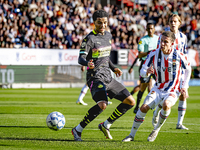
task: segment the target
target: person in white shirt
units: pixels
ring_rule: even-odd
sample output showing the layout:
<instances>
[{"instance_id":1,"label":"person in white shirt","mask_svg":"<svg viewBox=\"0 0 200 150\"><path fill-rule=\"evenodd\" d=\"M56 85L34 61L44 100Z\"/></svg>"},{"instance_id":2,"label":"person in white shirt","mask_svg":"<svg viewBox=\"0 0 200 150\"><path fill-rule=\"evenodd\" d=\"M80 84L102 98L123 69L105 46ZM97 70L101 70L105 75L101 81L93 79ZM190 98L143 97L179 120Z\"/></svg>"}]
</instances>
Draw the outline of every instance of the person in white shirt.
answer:
<instances>
[{"instance_id":1,"label":"person in white shirt","mask_svg":"<svg viewBox=\"0 0 200 150\"><path fill-rule=\"evenodd\" d=\"M140 71L140 75L143 77L147 77L151 74L156 74L156 83L149 93L145 99L143 104L137 112L133 124L130 134L126 138L121 141L128 142L133 141L136 133L141 124L142 124L149 109L154 109L158 104L162 103L162 108L159 114L158 122L151 133L146 140L153 142L156 138L162 126L165 122L171 111L171 108L176 102L180 93L185 96L187 96L187 92L188 84L190 78L191 68L190 64L187 60L187 56L182 53L178 50L173 47L176 38L175 37L174 32L166 31L162 33L160 45L162 45L158 49L151 51L147 57ZM184 81L185 81L182 85L180 90L182 67L185 71L184 76Z\"/></svg>"}]
</instances>

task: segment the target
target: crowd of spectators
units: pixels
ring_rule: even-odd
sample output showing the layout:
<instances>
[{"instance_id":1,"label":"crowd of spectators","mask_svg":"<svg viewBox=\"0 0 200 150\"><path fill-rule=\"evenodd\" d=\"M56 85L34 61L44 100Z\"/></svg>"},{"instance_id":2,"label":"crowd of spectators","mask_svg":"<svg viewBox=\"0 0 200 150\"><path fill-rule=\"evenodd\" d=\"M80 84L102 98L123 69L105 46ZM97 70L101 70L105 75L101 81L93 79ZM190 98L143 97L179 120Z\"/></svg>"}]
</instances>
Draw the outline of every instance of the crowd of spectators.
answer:
<instances>
[{"instance_id":1,"label":"crowd of spectators","mask_svg":"<svg viewBox=\"0 0 200 150\"><path fill-rule=\"evenodd\" d=\"M153 0L151 4L145 5L136 4L135 8L126 6L122 9L114 5L108 4L102 8L102 4L96 3L96 0L0 0L0 48L37 48L60 49L79 49L83 37L93 30L94 26L92 18L92 15L95 10L102 9L106 10L109 14L109 28L113 36L112 43L112 47L114 50L121 49L137 49L137 44L139 39L147 33L145 29L147 22L151 22L155 23L155 33L158 35L164 30L168 28L168 17L170 13L180 14L182 20L182 24L180 30L188 36L188 46L194 45L192 46L199 50L200 48L200 0Z\"/></svg>"}]
</instances>

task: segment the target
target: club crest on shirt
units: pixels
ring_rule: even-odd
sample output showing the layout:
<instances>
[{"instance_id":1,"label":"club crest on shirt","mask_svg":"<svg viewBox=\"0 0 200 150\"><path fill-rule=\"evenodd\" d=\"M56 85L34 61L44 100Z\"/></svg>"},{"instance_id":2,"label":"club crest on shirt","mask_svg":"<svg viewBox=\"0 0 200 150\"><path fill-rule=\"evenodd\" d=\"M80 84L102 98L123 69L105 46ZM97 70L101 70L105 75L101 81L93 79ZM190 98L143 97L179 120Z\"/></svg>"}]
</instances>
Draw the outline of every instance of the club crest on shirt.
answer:
<instances>
[{"instance_id":1,"label":"club crest on shirt","mask_svg":"<svg viewBox=\"0 0 200 150\"><path fill-rule=\"evenodd\" d=\"M152 91L151 94L154 94L155 92L156 91Z\"/></svg>"},{"instance_id":2,"label":"club crest on shirt","mask_svg":"<svg viewBox=\"0 0 200 150\"><path fill-rule=\"evenodd\" d=\"M138 44L141 45L139 44L143 44L142 43L141 39Z\"/></svg>"},{"instance_id":3,"label":"club crest on shirt","mask_svg":"<svg viewBox=\"0 0 200 150\"><path fill-rule=\"evenodd\" d=\"M99 83L98 88L103 88L103 86L104 85L100 84Z\"/></svg>"},{"instance_id":4,"label":"club crest on shirt","mask_svg":"<svg viewBox=\"0 0 200 150\"><path fill-rule=\"evenodd\" d=\"M176 60L174 58L172 62L174 66L175 64L176 66Z\"/></svg>"}]
</instances>

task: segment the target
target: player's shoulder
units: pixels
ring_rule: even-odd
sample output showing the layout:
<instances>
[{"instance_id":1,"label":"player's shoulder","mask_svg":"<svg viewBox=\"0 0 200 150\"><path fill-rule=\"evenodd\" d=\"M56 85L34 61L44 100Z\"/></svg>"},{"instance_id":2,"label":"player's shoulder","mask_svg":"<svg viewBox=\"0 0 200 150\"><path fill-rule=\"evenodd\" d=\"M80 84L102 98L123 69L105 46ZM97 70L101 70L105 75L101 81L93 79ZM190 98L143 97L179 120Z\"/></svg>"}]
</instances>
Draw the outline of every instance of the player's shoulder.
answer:
<instances>
[{"instance_id":1,"label":"player's shoulder","mask_svg":"<svg viewBox=\"0 0 200 150\"><path fill-rule=\"evenodd\" d=\"M106 31L103 33L107 36L112 37L112 34L108 31Z\"/></svg>"},{"instance_id":2,"label":"player's shoulder","mask_svg":"<svg viewBox=\"0 0 200 150\"><path fill-rule=\"evenodd\" d=\"M148 37L148 35L146 35L141 38L140 39L138 44L140 44L138 45L144 44Z\"/></svg>"},{"instance_id":3,"label":"player's shoulder","mask_svg":"<svg viewBox=\"0 0 200 150\"><path fill-rule=\"evenodd\" d=\"M150 37L147 35L143 36L140 40L144 40Z\"/></svg>"},{"instance_id":4,"label":"player's shoulder","mask_svg":"<svg viewBox=\"0 0 200 150\"><path fill-rule=\"evenodd\" d=\"M95 34L92 30L91 32L84 37L83 41L87 41L93 38L94 38Z\"/></svg>"},{"instance_id":5,"label":"player's shoulder","mask_svg":"<svg viewBox=\"0 0 200 150\"><path fill-rule=\"evenodd\" d=\"M183 38L187 38L187 37L183 32L179 31L180 37Z\"/></svg>"},{"instance_id":6,"label":"player's shoulder","mask_svg":"<svg viewBox=\"0 0 200 150\"><path fill-rule=\"evenodd\" d=\"M152 50L149 54L148 56L150 57L154 56L159 52L159 48Z\"/></svg>"},{"instance_id":7,"label":"player's shoulder","mask_svg":"<svg viewBox=\"0 0 200 150\"><path fill-rule=\"evenodd\" d=\"M183 59L187 59L187 55L186 55L182 52L178 50L175 49L175 50L179 56Z\"/></svg>"},{"instance_id":8,"label":"player's shoulder","mask_svg":"<svg viewBox=\"0 0 200 150\"><path fill-rule=\"evenodd\" d=\"M155 34L153 35L155 39L156 37L158 40L159 36Z\"/></svg>"},{"instance_id":9,"label":"player's shoulder","mask_svg":"<svg viewBox=\"0 0 200 150\"><path fill-rule=\"evenodd\" d=\"M160 48L157 48L151 51L152 56L153 55L154 55L160 51Z\"/></svg>"}]
</instances>

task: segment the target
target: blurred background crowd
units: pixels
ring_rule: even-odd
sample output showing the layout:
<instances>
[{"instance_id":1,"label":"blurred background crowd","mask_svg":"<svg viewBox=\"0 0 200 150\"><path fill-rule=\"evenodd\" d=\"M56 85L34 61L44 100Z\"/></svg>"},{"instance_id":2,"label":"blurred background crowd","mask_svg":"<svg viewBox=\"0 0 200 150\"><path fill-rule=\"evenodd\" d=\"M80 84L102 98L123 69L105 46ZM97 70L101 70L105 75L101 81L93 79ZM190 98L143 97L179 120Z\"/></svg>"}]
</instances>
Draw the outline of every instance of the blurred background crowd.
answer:
<instances>
[{"instance_id":1,"label":"blurred background crowd","mask_svg":"<svg viewBox=\"0 0 200 150\"><path fill-rule=\"evenodd\" d=\"M139 39L147 33L145 29L147 22L151 22L155 23L155 34L159 35L164 30L168 28L168 15L172 12L181 16L182 22L180 30L188 36L188 46L199 51L200 47L200 0L153 0L150 5L135 4L134 6L128 7L125 4L123 8L116 5L106 4L108 5L103 6L95 0L0 0L0 48L37 48L76 49L80 49L80 44L84 36L86 36L94 27L92 15L95 10L102 9L106 10L109 14L109 23L110 31L113 35L112 44L112 49L116 50L119 49L137 49L137 44Z\"/></svg>"}]
</instances>

